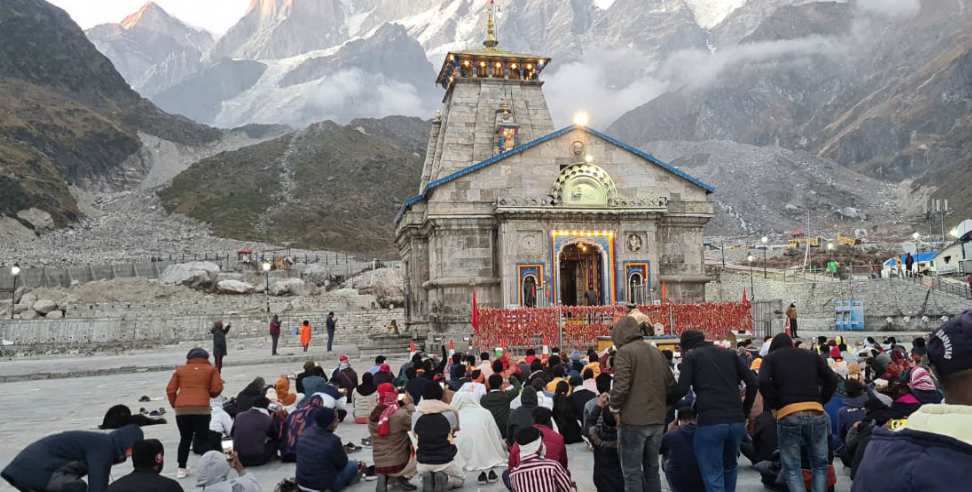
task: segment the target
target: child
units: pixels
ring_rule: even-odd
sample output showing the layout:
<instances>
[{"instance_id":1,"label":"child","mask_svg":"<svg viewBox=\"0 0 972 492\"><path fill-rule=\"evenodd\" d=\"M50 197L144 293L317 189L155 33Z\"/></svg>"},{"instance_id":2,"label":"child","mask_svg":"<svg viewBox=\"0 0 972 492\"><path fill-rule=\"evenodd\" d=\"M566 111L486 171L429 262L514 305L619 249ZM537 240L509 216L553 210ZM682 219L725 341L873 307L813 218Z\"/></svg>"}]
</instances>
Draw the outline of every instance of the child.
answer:
<instances>
[{"instance_id":1,"label":"child","mask_svg":"<svg viewBox=\"0 0 972 492\"><path fill-rule=\"evenodd\" d=\"M663 437L660 452L663 458L663 469L672 491L677 492L705 490L697 462L693 444L696 427L696 412L690 407L683 407L678 410L677 415L679 426L676 430L669 432Z\"/></svg>"}]
</instances>

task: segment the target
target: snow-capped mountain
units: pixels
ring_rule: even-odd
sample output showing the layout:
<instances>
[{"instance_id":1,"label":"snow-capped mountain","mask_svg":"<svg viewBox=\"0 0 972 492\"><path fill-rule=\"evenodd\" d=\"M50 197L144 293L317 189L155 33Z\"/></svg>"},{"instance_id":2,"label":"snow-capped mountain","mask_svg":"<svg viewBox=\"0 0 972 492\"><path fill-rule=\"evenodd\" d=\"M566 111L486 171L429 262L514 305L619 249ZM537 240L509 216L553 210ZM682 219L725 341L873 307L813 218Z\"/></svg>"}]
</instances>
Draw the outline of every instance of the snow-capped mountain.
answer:
<instances>
[{"instance_id":1,"label":"snow-capped mountain","mask_svg":"<svg viewBox=\"0 0 972 492\"><path fill-rule=\"evenodd\" d=\"M145 96L152 96L202 68L200 61L203 54L213 46L214 40L211 34L204 30L192 27L170 15L155 3L150 2L118 23L98 25L86 31L86 35L98 49L111 60L115 67L132 87Z\"/></svg>"}]
</instances>

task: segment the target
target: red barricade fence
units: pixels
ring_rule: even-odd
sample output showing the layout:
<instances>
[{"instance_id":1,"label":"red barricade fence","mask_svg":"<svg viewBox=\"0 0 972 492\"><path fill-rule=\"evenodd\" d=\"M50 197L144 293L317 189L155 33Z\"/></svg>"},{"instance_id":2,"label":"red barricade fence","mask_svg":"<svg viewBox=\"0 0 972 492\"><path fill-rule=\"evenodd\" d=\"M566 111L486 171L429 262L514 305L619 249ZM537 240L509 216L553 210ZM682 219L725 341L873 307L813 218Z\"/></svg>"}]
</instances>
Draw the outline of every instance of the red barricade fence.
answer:
<instances>
[{"instance_id":1,"label":"red barricade fence","mask_svg":"<svg viewBox=\"0 0 972 492\"><path fill-rule=\"evenodd\" d=\"M489 308L478 308L478 327L474 328L474 346L483 349L499 347L515 350L540 347L544 345L578 349L595 346L597 337L609 335L614 322L629 312L625 305L606 306L561 306L505 309ZM678 304L671 303L638 306L638 310L648 317L654 326L660 323L664 328L664 333L677 335L688 329L703 331L711 339L725 338L732 332L752 330L752 305L747 302L740 303L724 302L724 303ZM563 340L560 339L560 320L563 316Z\"/></svg>"}]
</instances>

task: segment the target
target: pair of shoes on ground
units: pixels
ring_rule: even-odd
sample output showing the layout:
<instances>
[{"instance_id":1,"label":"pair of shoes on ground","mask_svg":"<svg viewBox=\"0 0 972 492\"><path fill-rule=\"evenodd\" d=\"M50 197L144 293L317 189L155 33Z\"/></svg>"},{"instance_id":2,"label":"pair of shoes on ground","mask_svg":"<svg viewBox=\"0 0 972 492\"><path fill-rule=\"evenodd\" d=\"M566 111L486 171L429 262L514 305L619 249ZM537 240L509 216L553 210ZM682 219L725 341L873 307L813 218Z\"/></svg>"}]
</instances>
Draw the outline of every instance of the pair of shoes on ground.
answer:
<instances>
[{"instance_id":1,"label":"pair of shoes on ground","mask_svg":"<svg viewBox=\"0 0 972 492\"><path fill-rule=\"evenodd\" d=\"M156 410L152 410L150 411L142 407L139 411L141 415L146 415L152 417L160 417L166 414L165 408L161 407Z\"/></svg>"},{"instance_id":2,"label":"pair of shoes on ground","mask_svg":"<svg viewBox=\"0 0 972 492\"><path fill-rule=\"evenodd\" d=\"M484 485L496 483L499 479L495 471L491 469L488 473L484 472L480 473L477 480L478 485L484 486Z\"/></svg>"},{"instance_id":3,"label":"pair of shoes on ground","mask_svg":"<svg viewBox=\"0 0 972 492\"><path fill-rule=\"evenodd\" d=\"M418 489L418 487L410 483L409 480L403 477L389 477L386 475L377 475L376 492L386 492L397 488L406 491L414 491Z\"/></svg>"},{"instance_id":4,"label":"pair of shoes on ground","mask_svg":"<svg viewBox=\"0 0 972 492\"><path fill-rule=\"evenodd\" d=\"M346 453L350 454L361 450L363 448L361 447L356 445L352 442L349 441L348 443L344 445L344 450L345 448Z\"/></svg>"},{"instance_id":5,"label":"pair of shoes on ground","mask_svg":"<svg viewBox=\"0 0 972 492\"><path fill-rule=\"evenodd\" d=\"M443 472L426 472L421 475L422 485L421 492L445 492L449 490L449 476Z\"/></svg>"}]
</instances>

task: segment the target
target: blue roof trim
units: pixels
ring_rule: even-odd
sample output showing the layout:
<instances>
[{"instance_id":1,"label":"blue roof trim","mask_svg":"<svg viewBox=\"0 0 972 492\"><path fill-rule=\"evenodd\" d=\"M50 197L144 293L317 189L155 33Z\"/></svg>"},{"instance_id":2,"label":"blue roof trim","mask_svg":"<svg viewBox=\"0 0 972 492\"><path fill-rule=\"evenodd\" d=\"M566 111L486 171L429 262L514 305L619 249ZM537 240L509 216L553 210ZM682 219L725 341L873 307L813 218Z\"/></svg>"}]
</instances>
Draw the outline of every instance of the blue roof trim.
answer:
<instances>
[{"instance_id":1,"label":"blue roof trim","mask_svg":"<svg viewBox=\"0 0 972 492\"><path fill-rule=\"evenodd\" d=\"M399 222L408 208L428 198L431 191L438 187L490 166L500 161L513 156L578 129L593 135L642 158L711 193L715 192L715 187L704 182L657 158L651 154L623 142L611 136L585 126L571 125L517 146L510 150L493 156L443 177L432 181L417 195L411 197L406 200L396 216L395 223Z\"/></svg>"}]
</instances>

